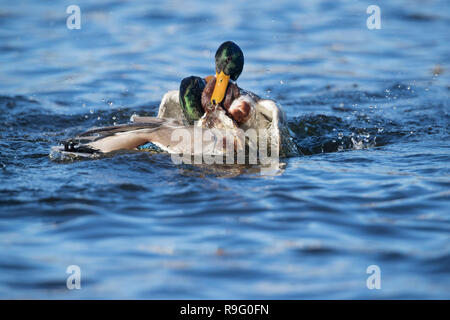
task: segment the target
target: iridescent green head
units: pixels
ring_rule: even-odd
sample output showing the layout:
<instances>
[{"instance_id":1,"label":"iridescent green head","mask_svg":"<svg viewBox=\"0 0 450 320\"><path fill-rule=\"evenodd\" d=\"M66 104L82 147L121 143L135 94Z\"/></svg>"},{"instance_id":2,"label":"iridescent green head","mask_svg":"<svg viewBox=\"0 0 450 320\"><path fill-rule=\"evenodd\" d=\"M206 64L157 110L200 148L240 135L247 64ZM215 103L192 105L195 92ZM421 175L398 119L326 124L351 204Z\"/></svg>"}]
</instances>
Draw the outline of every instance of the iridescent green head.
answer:
<instances>
[{"instance_id":1,"label":"iridescent green head","mask_svg":"<svg viewBox=\"0 0 450 320\"><path fill-rule=\"evenodd\" d=\"M227 41L220 45L220 46L216 52L215 57L216 81L214 90L211 99L211 104L216 105L223 101L228 85L230 79L236 81L242 72L244 64L244 56L242 50L233 41Z\"/></svg>"},{"instance_id":2,"label":"iridescent green head","mask_svg":"<svg viewBox=\"0 0 450 320\"><path fill-rule=\"evenodd\" d=\"M180 105L185 116L190 125L192 124L203 116L204 112L201 102L201 96L206 84L205 80L199 77L192 76L182 79L180 86L179 95Z\"/></svg>"},{"instance_id":3,"label":"iridescent green head","mask_svg":"<svg viewBox=\"0 0 450 320\"><path fill-rule=\"evenodd\" d=\"M219 75L223 71L224 74L228 76L234 81L236 81L240 75L243 69L244 63L244 56L242 51L238 45L231 41L228 41L221 44L217 50L215 56L215 64L216 74Z\"/></svg>"}]
</instances>

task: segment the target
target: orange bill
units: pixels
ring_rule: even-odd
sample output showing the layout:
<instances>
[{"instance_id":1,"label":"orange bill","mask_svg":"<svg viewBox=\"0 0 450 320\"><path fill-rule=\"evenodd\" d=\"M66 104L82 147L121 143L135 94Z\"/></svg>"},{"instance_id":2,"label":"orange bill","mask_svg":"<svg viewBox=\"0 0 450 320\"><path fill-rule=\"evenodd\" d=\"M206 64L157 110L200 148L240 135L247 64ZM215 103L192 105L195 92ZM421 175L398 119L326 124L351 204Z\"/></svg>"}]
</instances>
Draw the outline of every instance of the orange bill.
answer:
<instances>
[{"instance_id":1,"label":"orange bill","mask_svg":"<svg viewBox=\"0 0 450 320\"><path fill-rule=\"evenodd\" d=\"M216 74L216 80L215 87L213 93L211 97L211 104L216 105L222 102L225 96L226 90L229 82L230 76L226 75L225 75L223 71L221 71L220 74Z\"/></svg>"}]
</instances>

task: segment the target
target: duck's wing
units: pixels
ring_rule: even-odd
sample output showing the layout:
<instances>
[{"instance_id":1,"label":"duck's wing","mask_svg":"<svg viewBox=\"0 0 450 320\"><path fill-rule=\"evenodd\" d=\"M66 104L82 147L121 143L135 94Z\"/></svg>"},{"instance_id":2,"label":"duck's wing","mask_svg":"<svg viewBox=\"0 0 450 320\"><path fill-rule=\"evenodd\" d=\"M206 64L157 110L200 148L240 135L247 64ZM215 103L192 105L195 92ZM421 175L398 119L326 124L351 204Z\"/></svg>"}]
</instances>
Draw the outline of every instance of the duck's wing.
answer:
<instances>
[{"instance_id":1,"label":"duck's wing","mask_svg":"<svg viewBox=\"0 0 450 320\"><path fill-rule=\"evenodd\" d=\"M154 144L166 152L186 155L203 154L201 153L219 155L224 153L224 141L236 139L233 133L223 128L217 128L210 130L199 127L189 126L184 126L178 121L171 119L164 119L150 118L144 123L136 123L92 129L64 142L62 151L74 153L94 154L95 153L106 153L119 150L131 150L150 142Z\"/></svg>"},{"instance_id":2,"label":"duck's wing","mask_svg":"<svg viewBox=\"0 0 450 320\"><path fill-rule=\"evenodd\" d=\"M173 119L187 124L187 120L183 113L179 100L179 90L173 90L167 92L163 97L160 104L158 112L157 118L162 118Z\"/></svg>"},{"instance_id":3,"label":"duck's wing","mask_svg":"<svg viewBox=\"0 0 450 320\"><path fill-rule=\"evenodd\" d=\"M258 125L267 129L271 140L273 142L277 145L279 155L284 157L297 155L298 151L296 146L292 139L292 135L288 126L286 116L281 106L274 101L269 99L258 99L256 106L258 118Z\"/></svg>"},{"instance_id":4,"label":"duck's wing","mask_svg":"<svg viewBox=\"0 0 450 320\"><path fill-rule=\"evenodd\" d=\"M165 119L146 117L146 122L142 122L119 125L92 129L82 133L77 136L62 143L64 147L64 151L88 153L105 152L109 152L122 149L133 149L147 142L150 134L163 128L176 128L182 125L179 122L171 119Z\"/></svg>"},{"instance_id":5,"label":"duck's wing","mask_svg":"<svg viewBox=\"0 0 450 320\"><path fill-rule=\"evenodd\" d=\"M177 120L151 117L136 117L138 116L132 118L133 123L124 124L112 126L96 128L91 129L77 136L76 138L81 139L89 139L95 141L102 138L116 134L121 133L144 129L153 130L161 127L162 126L166 126L179 127L184 125Z\"/></svg>"}]
</instances>

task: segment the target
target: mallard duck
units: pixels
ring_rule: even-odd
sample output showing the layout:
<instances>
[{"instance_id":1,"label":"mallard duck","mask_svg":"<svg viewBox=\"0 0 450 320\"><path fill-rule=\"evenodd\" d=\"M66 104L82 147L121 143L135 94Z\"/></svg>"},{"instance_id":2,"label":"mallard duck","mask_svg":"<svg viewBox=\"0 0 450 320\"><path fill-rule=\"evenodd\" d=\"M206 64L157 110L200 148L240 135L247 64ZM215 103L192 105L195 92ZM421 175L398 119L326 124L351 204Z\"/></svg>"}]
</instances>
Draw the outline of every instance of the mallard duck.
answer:
<instances>
[{"instance_id":1,"label":"mallard duck","mask_svg":"<svg viewBox=\"0 0 450 320\"><path fill-rule=\"evenodd\" d=\"M179 91L170 91L165 94L161 102L157 117L140 117L135 115L131 117L132 123L89 130L72 139L65 141L59 150L80 155L104 153L119 150L139 150L152 149L172 153L194 155L198 153L222 154L226 152L224 143L217 144L218 137L225 141L234 140L242 130L255 129L259 140L263 135L271 144L276 146L276 155L286 156L294 152L295 146L291 140L285 120L284 114L274 101L261 98L250 92L239 88L235 82L239 77L243 69L244 63L244 56L242 50L234 42L228 41L221 44L215 55L215 75L204 78L193 76L185 78L181 81ZM209 130L209 139L202 139L202 148L195 147L198 129L202 134ZM239 142L252 148L259 148L255 141L251 143L245 138ZM187 139L178 139L173 137L183 131Z\"/></svg>"}]
</instances>

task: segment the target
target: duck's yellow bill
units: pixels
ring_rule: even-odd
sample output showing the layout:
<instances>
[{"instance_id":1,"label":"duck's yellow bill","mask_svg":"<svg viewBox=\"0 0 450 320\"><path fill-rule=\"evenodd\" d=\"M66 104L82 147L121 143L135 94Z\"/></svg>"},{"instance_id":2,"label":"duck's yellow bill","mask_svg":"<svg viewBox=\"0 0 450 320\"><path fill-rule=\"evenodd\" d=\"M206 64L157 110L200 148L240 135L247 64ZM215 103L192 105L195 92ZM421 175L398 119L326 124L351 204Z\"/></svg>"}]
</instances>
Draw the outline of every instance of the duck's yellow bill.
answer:
<instances>
[{"instance_id":1,"label":"duck's yellow bill","mask_svg":"<svg viewBox=\"0 0 450 320\"><path fill-rule=\"evenodd\" d=\"M211 103L214 105L221 103L225 96L226 90L229 82L230 76L226 75L225 75L223 71L221 71L220 74L216 74L216 81L213 93L211 97Z\"/></svg>"}]
</instances>

